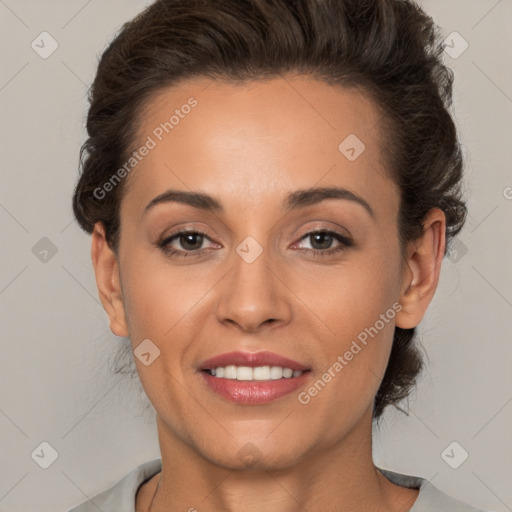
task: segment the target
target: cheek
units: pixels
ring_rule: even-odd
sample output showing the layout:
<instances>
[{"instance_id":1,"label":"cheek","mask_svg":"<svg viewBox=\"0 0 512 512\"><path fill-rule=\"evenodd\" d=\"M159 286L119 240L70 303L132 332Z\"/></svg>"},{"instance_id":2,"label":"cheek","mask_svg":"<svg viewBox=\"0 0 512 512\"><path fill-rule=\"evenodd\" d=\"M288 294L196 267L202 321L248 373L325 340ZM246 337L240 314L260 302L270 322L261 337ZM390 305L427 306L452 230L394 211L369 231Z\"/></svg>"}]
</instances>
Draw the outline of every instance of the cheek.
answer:
<instances>
[{"instance_id":1,"label":"cheek","mask_svg":"<svg viewBox=\"0 0 512 512\"><path fill-rule=\"evenodd\" d=\"M323 399L318 400L318 407L323 402L322 407L333 407L344 406L344 413L358 407L363 411L373 399L384 373L391 349L396 315L401 308L399 303L400 275L400 264L397 258L372 257L370 252L348 268L330 275L329 287L315 288L315 279L309 280L300 293L311 298L310 306L330 330L323 342L320 350L324 353L323 364L315 378L318 383L317 390L311 389L312 394L318 393L325 385L331 389L322 393Z\"/></svg>"},{"instance_id":2,"label":"cheek","mask_svg":"<svg viewBox=\"0 0 512 512\"><path fill-rule=\"evenodd\" d=\"M344 289L345 293L339 290L330 307L330 313L325 320L333 334L327 337L319 348L323 353L322 363L312 378L311 385L298 396L299 402L305 405L304 414L309 417L324 418L328 425L327 430L332 438L349 429L353 422L362 417L372 404L384 374L392 346L396 309L400 307L385 287L374 286L369 294L366 290L358 289L352 280Z\"/></svg>"},{"instance_id":3,"label":"cheek","mask_svg":"<svg viewBox=\"0 0 512 512\"><path fill-rule=\"evenodd\" d=\"M146 366L136 360L140 380L149 399L158 412L176 408L182 410L190 406L185 399L182 404L183 369L190 371L190 360L194 345L193 341L198 330L197 313L203 306L211 284L202 280L191 279L184 266L177 270L164 262L153 259L149 255L142 259L133 258L131 262L127 261L123 268L123 289L125 308L133 351L144 340L149 339L159 348L160 354L150 365ZM177 418L172 419L177 422Z\"/></svg>"},{"instance_id":4,"label":"cheek","mask_svg":"<svg viewBox=\"0 0 512 512\"><path fill-rule=\"evenodd\" d=\"M307 298L307 304L316 315L323 320L330 333L345 340L352 339L365 329L373 326L380 316L398 302L401 281L400 274L400 266L397 259L384 257L382 252L374 257L371 253L353 257L346 265L341 265L337 268L312 272L303 272L301 278L294 283L294 289L300 297ZM382 329L383 334L393 328L386 323ZM395 311L391 310L389 315L394 322Z\"/></svg>"},{"instance_id":5,"label":"cheek","mask_svg":"<svg viewBox=\"0 0 512 512\"><path fill-rule=\"evenodd\" d=\"M131 335L135 337L153 337L161 339L169 335L176 325L182 320L196 307L207 294L211 286L211 279L203 279L194 272L194 276L183 266L174 267L168 264L161 258L149 254L144 258L127 260L122 274L124 303Z\"/></svg>"}]
</instances>

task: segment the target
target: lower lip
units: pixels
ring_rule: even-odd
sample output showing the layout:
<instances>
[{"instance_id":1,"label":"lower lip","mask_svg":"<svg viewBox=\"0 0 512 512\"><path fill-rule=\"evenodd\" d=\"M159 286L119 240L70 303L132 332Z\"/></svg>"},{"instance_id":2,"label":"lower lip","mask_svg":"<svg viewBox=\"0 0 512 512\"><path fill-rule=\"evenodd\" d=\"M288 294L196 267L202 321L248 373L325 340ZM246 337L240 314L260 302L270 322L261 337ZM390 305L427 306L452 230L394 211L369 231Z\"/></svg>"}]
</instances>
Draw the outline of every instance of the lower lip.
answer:
<instances>
[{"instance_id":1,"label":"lower lip","mask_svg":"<svg viewBox=\"0 0 512 512\"><path fill-rule=\"evenodd\" d=\"M300 376L266 381L242 381L215 377L206 372L202 371L202 374L207 384L214 392L231 401L242 404L264 404L278 399L292 393L304 384L310 372L308 371L303 372Z\"/></svg>"}]
</instances>

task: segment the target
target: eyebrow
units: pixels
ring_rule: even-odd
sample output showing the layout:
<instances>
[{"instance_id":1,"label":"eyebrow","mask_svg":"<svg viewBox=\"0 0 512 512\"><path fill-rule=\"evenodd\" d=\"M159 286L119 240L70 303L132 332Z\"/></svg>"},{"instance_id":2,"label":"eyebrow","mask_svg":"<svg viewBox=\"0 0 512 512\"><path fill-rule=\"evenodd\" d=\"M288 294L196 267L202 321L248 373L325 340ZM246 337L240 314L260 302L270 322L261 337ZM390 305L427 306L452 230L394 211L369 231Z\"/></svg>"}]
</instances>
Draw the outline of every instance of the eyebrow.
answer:
<instances>
[{"instance_id":1,"label":"eyebrow","mask_svg":"<svg viewBox=\"0 0 512 512\"><path fill-rule=\"evenodd\" d=\"M289 211L316 204L328 199L336 199L352 201L362 206L373 219L375 216L373 210L367 201L347 189L336 187L314 187L310 188L297 190L291 193L285 198L284 205L284 210ZM218 213L222 213L224 210L220 201L207 194L196 192L183 191L170 189L152 199L144 209L143 216L152 208L159 204L171 202L183 203L195 208L210 212Z\"/></svg>"}]
</instances>

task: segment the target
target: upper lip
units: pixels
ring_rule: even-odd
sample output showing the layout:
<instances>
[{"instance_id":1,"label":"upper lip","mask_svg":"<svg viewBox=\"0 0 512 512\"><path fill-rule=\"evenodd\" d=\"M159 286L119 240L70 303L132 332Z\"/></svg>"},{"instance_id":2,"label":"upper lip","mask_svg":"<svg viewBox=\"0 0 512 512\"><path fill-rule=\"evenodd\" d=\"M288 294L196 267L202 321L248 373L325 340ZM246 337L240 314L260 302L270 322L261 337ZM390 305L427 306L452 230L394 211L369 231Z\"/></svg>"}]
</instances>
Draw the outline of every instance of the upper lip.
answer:
<instances>
[{"instance_id":1,"label":"upper lip","mask_svg":"<svg viewBox=\"0 0 512 512\"><path fill-rule=\"evenodd\" d=\"M255 367L262 366L278 366L295 370L305 371L310 368L298 362L273 352L266 351L254 352L248 352L236 351L234 352L226 353L215 356L204 361L199 366L201 370L212 369L218 367L224 367L229 365Z\"/></svg>"}]
</instances>

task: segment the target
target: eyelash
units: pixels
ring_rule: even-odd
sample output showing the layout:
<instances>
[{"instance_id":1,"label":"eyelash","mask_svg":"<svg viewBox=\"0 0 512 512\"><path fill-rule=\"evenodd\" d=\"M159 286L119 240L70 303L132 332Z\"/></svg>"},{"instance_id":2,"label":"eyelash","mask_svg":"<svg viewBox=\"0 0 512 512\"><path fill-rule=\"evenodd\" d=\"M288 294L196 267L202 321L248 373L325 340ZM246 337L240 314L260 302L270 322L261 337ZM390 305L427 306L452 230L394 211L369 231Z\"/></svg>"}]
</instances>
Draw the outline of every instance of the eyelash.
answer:
<instances>
[{"instance_id":1,"label":"eyelash","mask_svg":"<svg viewBox=\"0 0 512 512\"><path fill-rule=\"evenodd\" d=\"M353 242L349 238L334 231L326 229L319 229L308 232L299 239L299 242L308 237L319 234L322 234L331 236L341 244L333 249L320 250L312 249L300 249L316 257L321 257L327 255L331 255L345 250L353 245ZM158 242L155 244L170 257L186 257L198 255L203 250L201 249L190 251L175 250L169 247L169 244L174 240L188 234L199 235L209 239L208 235L206 233L196 230L183 230L175 233Z\"/></svg>"},{"instance_id":2,"label":"eyelash","mask_svg":"<svg viewBox=\"0 0 512 512\"><path fill-rule=\"evenodd\" d=\"M181 251L170 248L169 245L173 240L185 235L189 234L200 235L206 238L209 238L207 234L203 232L196 230L183 230L175 233L157 243L157 246L164 251L167 255L172 256L183 257L194 256L198 254L201 250L188 251Z\"/></svg>"}]
</instances>

